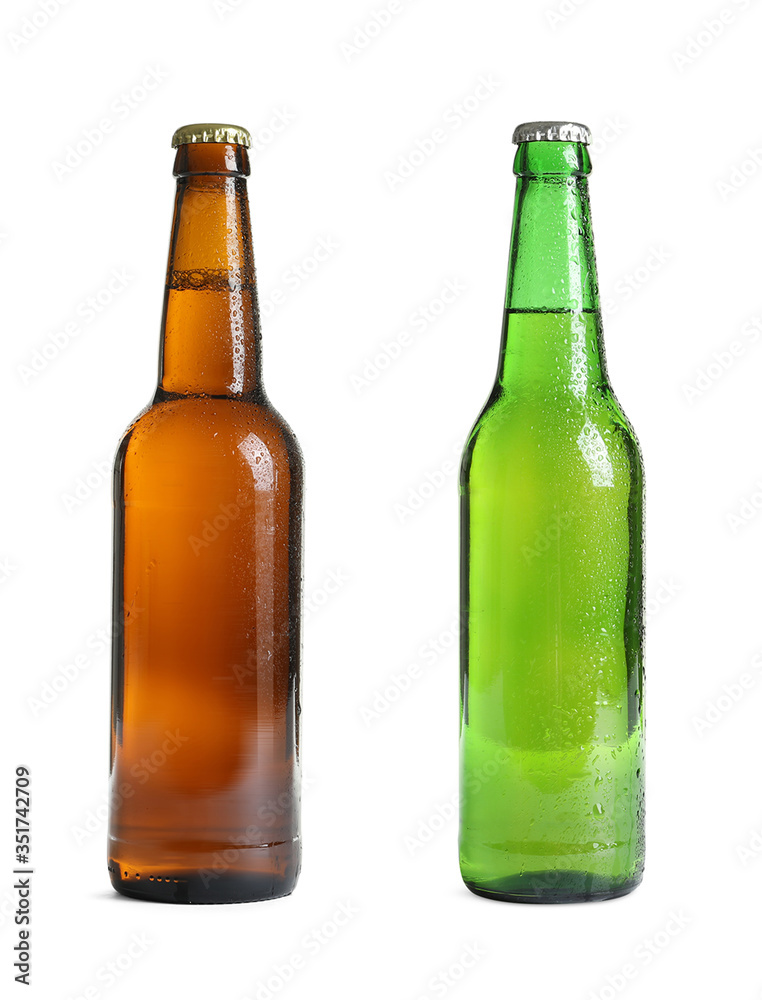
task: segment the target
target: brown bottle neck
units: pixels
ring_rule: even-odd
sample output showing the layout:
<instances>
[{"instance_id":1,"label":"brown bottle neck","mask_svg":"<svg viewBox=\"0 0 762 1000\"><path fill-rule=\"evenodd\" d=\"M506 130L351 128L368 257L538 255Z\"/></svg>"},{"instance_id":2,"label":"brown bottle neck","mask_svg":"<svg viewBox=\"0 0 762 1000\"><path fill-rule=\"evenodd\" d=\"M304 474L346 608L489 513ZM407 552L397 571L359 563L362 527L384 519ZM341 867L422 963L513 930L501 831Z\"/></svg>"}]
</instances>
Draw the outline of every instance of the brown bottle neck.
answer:
<instances>
[{"instance_id":1,"label":"brown bottle neck","mask_svg":"<svg viewBox=\"0 0 762 1000\"><path fill-rule=\"evenodd\" d=\"M261 341L246 180L250 168L245 147L223 143L191 143L178 147L174 170L178 180L164 300L163 328L158 399L171 395L207 395L232 397L261 392Z\"/></svg>"}]
</instances>

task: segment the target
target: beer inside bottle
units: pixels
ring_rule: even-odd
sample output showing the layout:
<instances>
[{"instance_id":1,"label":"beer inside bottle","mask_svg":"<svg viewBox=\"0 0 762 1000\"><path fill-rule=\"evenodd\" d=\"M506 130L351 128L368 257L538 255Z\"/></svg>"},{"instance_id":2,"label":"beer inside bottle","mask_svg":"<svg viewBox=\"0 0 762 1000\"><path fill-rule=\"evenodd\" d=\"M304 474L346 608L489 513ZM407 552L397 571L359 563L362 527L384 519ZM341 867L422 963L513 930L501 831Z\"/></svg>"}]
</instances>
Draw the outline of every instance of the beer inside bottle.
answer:
<instances>
[{"instance_id":1,"label":"beer inside bottle","mask_svg":"<svg viewBox=\"0 0 762 1000\"><path fill-rule=\"evenodd\" d=\"M515 130L517 185L500 361L495 386L466 443L461 470L461 872L467 887L479 895L519 902L568 902L609 898L627 893L641 881L644 860L642 594L642 468L638 442L609 385L605 362L588 193L588 129L571 123L534 122Z\"/></svg>"},{"instance_id":2,"label":"beer inside bottle","mask_svg":"<svg viewBox=\"0 0 762 1000\"><path fill-rule=\"evenodd\" d=\"M246 184L249 136L244 129L212 124L186 127L175 133L177 189L164 304L160 381L152 403L129 428L118 449L115 472L115 553L109 869L113 886L126 895L169 902L200 903L249 901L285 895L293 890L300 867L299 810L299 697L302 465L299 447L290 429L269 402L262 385L259 321Z\"/></svg>"}]
</instances>

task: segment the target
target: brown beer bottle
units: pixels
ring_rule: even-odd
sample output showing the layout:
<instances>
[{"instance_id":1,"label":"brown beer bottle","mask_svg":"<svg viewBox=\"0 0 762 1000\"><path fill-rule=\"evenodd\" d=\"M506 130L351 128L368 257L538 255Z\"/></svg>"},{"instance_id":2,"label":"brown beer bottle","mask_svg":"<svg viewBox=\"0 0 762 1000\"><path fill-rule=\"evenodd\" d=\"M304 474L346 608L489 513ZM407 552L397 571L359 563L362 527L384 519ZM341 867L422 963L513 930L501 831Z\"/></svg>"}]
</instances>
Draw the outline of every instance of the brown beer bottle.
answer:
<instances>
[{"instance_id":1,"label":"brown beer bottle","mask_svg":"<svg viewBox=\"0 0 762 1000\"><path fill-rule=\"evenodd\" d=\"M286 895L293 890L300 868L299 803L299 684L302 521L302 458L294 435L269 402L262 385L259 319L246 185L250 138L245 129L206 123L180 128L175 134L177 188L164 303L160 379L154 400L128 429L118 449L115 471L114 627L113 645L109 869L113 886L124 895L169 902L202 903L250 901Z\"/></svg>"}]
</instances>

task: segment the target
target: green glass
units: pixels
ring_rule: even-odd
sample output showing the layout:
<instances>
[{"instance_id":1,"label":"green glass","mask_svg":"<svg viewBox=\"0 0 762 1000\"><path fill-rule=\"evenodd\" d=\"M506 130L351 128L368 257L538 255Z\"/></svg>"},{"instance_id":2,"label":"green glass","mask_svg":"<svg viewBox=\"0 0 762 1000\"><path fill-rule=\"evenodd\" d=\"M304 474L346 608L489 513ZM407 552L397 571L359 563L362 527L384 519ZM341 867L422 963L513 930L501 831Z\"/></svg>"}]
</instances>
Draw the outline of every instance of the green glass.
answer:
<instances>
[{"instance_id":1,"label":"green glass","mask_svg":"<svg viewBox=\"0 0 762 1000\"><path fill-rule=\"evenodd\" d=\"M609 898L630 892L641 881L644 855L643 743L643 478L639 444L608 382L603 349L600 309L588 195L589 155L582 141L521 141L514 165L517 185L500 361L496 384L464 447L461 475L461 872L467 887L479 895L519 902L567 902Z\"/></svg>"}]
</instances>

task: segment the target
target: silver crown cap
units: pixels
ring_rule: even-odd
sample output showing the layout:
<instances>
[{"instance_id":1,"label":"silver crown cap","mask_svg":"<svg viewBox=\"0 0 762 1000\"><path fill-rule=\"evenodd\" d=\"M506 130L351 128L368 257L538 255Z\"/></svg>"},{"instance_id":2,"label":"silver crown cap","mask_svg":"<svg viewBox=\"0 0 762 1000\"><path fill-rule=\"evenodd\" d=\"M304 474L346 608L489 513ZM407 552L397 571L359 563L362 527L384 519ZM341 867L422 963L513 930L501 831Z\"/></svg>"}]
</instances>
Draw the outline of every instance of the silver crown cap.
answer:
<instances>
[{"instance_id":1,"label":"silver crown cap","mask_svg":"<svg viewBox=\"0 0 762 1000\"><path fill-rule=\"evenodd\" d=\"M591 140L591 133L588 127L579 123L559 121L535 121L521 124L514 130L512 142L516 144L523 142L538 141L565 141L576 142L588 145Z\"/></svg>"}]
</instances>

